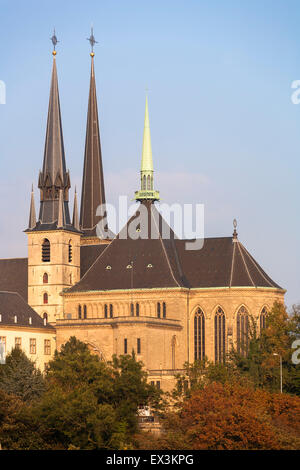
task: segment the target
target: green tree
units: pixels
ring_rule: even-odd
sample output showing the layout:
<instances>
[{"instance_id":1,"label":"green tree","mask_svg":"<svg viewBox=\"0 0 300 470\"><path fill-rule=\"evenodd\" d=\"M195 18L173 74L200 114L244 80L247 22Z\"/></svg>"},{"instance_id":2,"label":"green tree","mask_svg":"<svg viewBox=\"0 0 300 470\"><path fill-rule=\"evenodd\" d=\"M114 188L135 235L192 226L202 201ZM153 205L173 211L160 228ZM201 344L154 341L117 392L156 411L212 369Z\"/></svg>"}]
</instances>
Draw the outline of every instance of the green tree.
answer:
<instances>
[{"instance_id":1,"label":"green tree","mask_svg":"<svg viewBox=\"0 0 300 470\"><path fill-rule=\"evenodd\" d=\"M45 389L45 382L42 374L39 369L36 368L34 363L30 360L20 348L15 348L6 356L6 364L0 366L1 370L0 377L0 389L9 394L12 394L20 398L26 402L34 400L41 396Z\"/></svg>"}]
</instances>

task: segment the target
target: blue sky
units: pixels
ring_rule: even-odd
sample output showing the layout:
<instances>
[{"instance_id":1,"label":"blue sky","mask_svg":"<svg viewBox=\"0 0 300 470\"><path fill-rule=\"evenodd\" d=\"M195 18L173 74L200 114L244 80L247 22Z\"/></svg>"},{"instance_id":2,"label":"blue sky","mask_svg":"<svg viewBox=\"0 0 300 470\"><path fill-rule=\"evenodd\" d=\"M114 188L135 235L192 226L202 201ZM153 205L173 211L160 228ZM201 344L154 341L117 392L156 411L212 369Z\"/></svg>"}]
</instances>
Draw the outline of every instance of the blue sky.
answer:
<instances>
[{"instance_id":1,"label":"blue sky","mask_svg":"<svg viewBox=\"0 0 300 470\"><path fill-rule=\"evenodd\" d=\"M273 279L288 290L286 300L288 305L300 302L299 185L300 161L300 107L291 103L291 83L300 78L300 3L293 0L246 0L150 1L42 1L0 0L1 19L0 42L0 77L7 85L7 105L0 105L0 257L27 256L26 237L22 231L27 225L31 182L35 184L36 202L38 206L37 177L42 163L52 58L50 36L55 25L59 41L57 60L67 165L71 173L72 191L81 185L90 64L88 37L92 22L97 41L95 63L107 199L114 203L120 193L132 196L138 185L143 125L145 87L150 88L149 99L153 154L156 173L156 186L165 202L205 203L205 236L231 236L233 217L237 218L239 237L246 247Z\"/></svg>"}]
</instances>

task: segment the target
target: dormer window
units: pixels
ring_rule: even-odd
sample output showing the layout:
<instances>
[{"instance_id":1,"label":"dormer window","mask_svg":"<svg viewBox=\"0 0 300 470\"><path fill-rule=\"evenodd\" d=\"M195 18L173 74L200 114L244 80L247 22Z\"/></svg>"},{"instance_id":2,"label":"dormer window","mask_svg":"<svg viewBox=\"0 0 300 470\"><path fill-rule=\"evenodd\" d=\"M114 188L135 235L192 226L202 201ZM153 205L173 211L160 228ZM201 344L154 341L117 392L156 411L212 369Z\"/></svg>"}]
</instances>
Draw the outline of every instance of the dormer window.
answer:
<instances>
[{"instance_id":1,"label":"dormer window","mask_svg":"<svg viewBox=\"0 0 300 470\"><path fill-rule=\"evenodd\" d=\"M132 269L132 265L130 264L128 265L127 265L126 269Z\"/></svg>"},{"instance_id":2,"label":"dormer window","mask_svg":"<svg viewBox=\"0 0 300 470\"><path fill-rule=\"evenodd\" d=\"M14 318L14 323L17 323L17 315L15 315Z\"/></svg>"},{"instance_id":3,"label":"dormer window","mask_svg":"<svg viewBox=\"0 0 300 470\"><path fill-rule=\"evenodd\" d=\"M147 266L147 268L153 268L153 266L150 262Z\"/></svg>"},{"instance_id":4,"label":"dormer window","mask_svg":"<svg viewBox=\"0 0 300 470\"><path fill-rule=\"evenodd\" d=\"M113 268L109 265L107 265L106 268L106 270L110 270Z\"/></svg>"}]
</instances>

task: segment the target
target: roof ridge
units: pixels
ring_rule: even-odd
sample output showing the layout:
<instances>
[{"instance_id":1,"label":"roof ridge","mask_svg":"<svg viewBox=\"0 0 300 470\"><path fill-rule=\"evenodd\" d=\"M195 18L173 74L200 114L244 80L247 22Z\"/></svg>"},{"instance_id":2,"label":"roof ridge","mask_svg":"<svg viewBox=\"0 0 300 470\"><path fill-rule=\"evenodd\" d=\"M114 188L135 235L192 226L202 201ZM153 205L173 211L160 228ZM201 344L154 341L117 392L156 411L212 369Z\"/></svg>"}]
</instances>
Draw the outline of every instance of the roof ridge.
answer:
<instances>
[{"instance_id":1,"label":"roof ridge","mask_svg":"<svg viewBox=\"0 0 300 470\"><path fill-rule=\"evenodd\" d=\"M155 219L155 217L153 217L154 222L159 235L159 239L163 248L164 253L166 258L169 269L174 280L178 287L181 287L177 280L176 279L174 275L173 270L171 266L170 261L168 257L164 243L163 243L161 235ZM151 208L151 219L153 215L152 210L152 206Z\"/></svg>"},{"instance_id":2,"label":"roof ridge","mask_svg":"<svg viewBox=\"0 0 300 470\"><path fill-rule=\"evenodd\" d=\"M14 258L0 258L0 261L5 260L9 260L7 261L12 260L18 260L16 259L28 260L28 257L16 257Z\"/></svg>"},{"instance_id":3,"label":"roof ridge","mask_svg":"<svg viewBox=\"0 0 300 470\"><path fill-rule=\"evenodd\" d=\"M237 241L240 253L244 264L246 269L247 275L248 273L249 278L252 283L253 287L256 287L251 276L246 263L242 252L240 247L240 243L241 242Z\"/></svg>"},{"instance_id":4,"label":"roof ridge","mask_svg":"<svg viewBox=\"0 0 300 470\"><path fill-rule=\"evenodd\" d=\"M236 243L234 243L233 250L232 260L231 269L230 279L229 286L230 288L232 285L233 273L234 269L234 265L236 249Z\"/></svg>"},{"instance_id":5,"label":"roof ridge","mask_svg":"<svg viewBox=\"0 0 300 470\"><path fill-rule=\"evenodd\" d=\"M273 287L275 283L273 284L269 281L263 273L258 264L255 260L241 243L242 248L245 252L245 253L250 259L253 263L257 270L270 286Z\"/></svg>"}]
</instances>

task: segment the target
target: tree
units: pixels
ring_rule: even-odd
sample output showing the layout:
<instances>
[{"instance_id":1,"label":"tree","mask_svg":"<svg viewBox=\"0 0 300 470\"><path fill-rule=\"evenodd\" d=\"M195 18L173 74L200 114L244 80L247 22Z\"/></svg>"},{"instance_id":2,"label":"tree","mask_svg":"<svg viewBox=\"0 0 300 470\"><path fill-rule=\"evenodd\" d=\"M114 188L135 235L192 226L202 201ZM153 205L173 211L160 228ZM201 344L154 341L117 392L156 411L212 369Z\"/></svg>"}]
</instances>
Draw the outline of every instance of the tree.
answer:
<instances>
[{"instance_id":1,"label":"tree","mask_svg":"<svg viewBox=\"0 0 300 470\"><path fill-rule=\"evenodd\" d=\"M95 355L91 354L86 344L73 337L62 347L60 352L56 352L53 360L49 362L49 367L46 379L47 390L40 401L33 406L31 412L35 422L39 427L39 431L45 442L51 442L54 447L61 445L64 449L73 446L80 449L122 449L130 443L131 436L137 429L137 414L138 406L153 403L154 407L159 401L159 392L147 383L147 376L143 369L142 363L136 361L134 356L113 357L112 362L108 363L103 362Z\"/></svg>"},{"instance_id":2,"label":"tree","mask_svg":"<svg viewBox=\"0 0 300 470\"><path fill-rule=\"evenodd\" d=\"M0 389L9 394L12 394L20 398L25 402L32 401L41 396L45 389L45 382L42 374L40 370L36 369L35 365L25 354L20 348L15 348L6 356L6 364L1 366L0 381Z\"/></svg>"},{"instance_id":3,"label":"tree","mask_svg":"<svg viewBox=\"0 0 300 470\"><path fill-rule=\"evenodd\" d=\"M171 411L166 417L164 425L164 432L159 439L144 434L136 437L136 447L160 449L222 450L299 449L300 441L300 398L282 394L273 393L260 389L255 390L237 383L217 383L213 382L192 392L190 397L182 402L178 411Z\"/></svg>"},{"instance_id":4,"label":"tree","mask_svg":"<svg viewBox=\"0 0 300 470\"><path fill-rule=\"evenodd\" d=\"M282 303L275 302L272 309L267 316L266 321L266 327L258 334L256 328L255 322L251 322L252 326L249 331L249 346L247 354L240 354L233 348L230 354L229 359L232 363L242 375L247 377L253 382L256 387L263 387L274 391L278 391L280 387L280 378L279 359L274 353L282 357L283 369L283 377L284 391L300 395L300 372L299 365L292 364L292 343L299 336L300 326L300 308L294 307L292 315L289 316L285 307Z\"/></svg>"}]
</instances>

